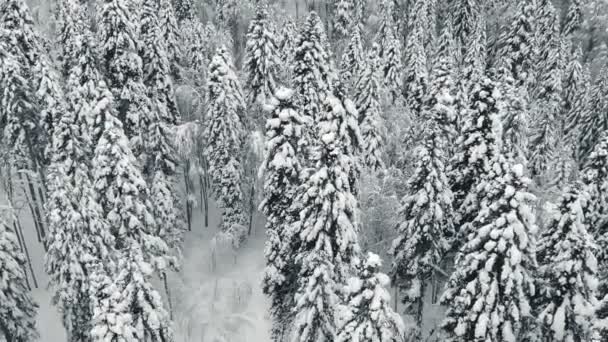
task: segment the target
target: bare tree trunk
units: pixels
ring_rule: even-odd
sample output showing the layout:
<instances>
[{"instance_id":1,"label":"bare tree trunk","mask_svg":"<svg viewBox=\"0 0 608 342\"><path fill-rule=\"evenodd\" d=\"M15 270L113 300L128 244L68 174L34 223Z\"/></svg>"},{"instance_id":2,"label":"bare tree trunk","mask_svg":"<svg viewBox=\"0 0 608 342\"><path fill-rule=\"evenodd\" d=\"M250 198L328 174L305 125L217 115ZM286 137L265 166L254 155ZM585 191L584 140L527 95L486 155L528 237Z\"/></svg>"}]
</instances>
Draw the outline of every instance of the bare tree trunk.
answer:
<instances>
[{"instance_id":1,"label":"bare tree trunk","mask_svg":"<svg viewBox=\"0 0 608 342\"><path fill-rule=\"evenodd\" d=\"M13 222L13 228L19 244L20 250L21 252L25 254L25 241L23 241L22 237L18 230L18 228L15 222ZM29 277L27 275L28 271L26 266L24 264L23 269L25 275L26 285L29 291L33 290L32 289L29 281ZM27 260L29 264L29 256ZM31 267L31 262L30 264L30 269ZM33 273L32 271L32 275L33 277Z\"/></svg>"},{"instance_id":2,"label":"bare tree trunk","mask_svg":"<svg viewBox=\"0 0 608 342\"><path fill-rule=\"evenodd\" d=\"M167 276L166 272L162 272L161 277L162 277L166 295L167 295L168 304L169 308L170 318L172 321L173 317L173 306L171 294L170 290L168 285Z\"/></svg>"},{"instance_id":3,"label":"bare tree trunk","mask_svg":"<svg viewBox=\"0 0 608 342\"><path fill-rule=\"evenodd\" d=\"M37 215L37 213L32 204L32 202L30 198L29 197L28 190L25 185L21 172L17 172L17 173L19 180L22 185L22 189L24 194L26 198L26 201L30 210L34 224L37 236L37 240L44 245L42 238L42 235L40 231L39 223L40 221ZM46 248L45 246L45 250L46 252Z\"/></svg>"},{"instance_id":4,"label":"bare tree trunk","mask_svg":"<svg viewBox=\"0 0 608 342\"><path fill-rule=\"evenodd\" d=\"M190 195L191 195L191 191L189 179L189 168L190 162L191 161L187 160L184 164L184 180L186 191L186 211L188 230L192 232L192 207Z\"/></svg>"},{"instance_id":5,"label":"bare tree trunk","mask_svg":"<svg viewBox=\"0 0 608 342\"><path fill-rule=\"evenodd\" d=\"M249 218L248 235L251 236L253 223L253 219L255 207L255 203L254 199L255 193L255 176L253 176L250 190L249 211Z\"/></svg>"},{"instance_id":6,"label":"bare tree trunk","mask_svg":"<svg viewBox=\"0 0 608 342\"><path fill-rule=\"evenodd\" d=\"M17 229L17 233L20 234L21 239L24 241L24 252L30 271L34 285L35 288L38 288L38 285L32 265L30 254L24 239L23 230L19 220L18 217L15 217Z\"/></svg>"},{"instance_id":7,"label":"bare tree trunk","mask_svg":"<svg viewBox=\"0 0 608 342\"><path fill-rule=\"evenodd\" d=\"M44 211L40 206L36 193L36 189L28 173L25 174L28 186L36 213L39 220L39 224L41 236L44 244L46 236L45 225L45 218L44 220L45 215L42 214ZM43 197L39 200L43 201ZM44 205L42 202L42 206Z\"/></svg>"}]
</instances>

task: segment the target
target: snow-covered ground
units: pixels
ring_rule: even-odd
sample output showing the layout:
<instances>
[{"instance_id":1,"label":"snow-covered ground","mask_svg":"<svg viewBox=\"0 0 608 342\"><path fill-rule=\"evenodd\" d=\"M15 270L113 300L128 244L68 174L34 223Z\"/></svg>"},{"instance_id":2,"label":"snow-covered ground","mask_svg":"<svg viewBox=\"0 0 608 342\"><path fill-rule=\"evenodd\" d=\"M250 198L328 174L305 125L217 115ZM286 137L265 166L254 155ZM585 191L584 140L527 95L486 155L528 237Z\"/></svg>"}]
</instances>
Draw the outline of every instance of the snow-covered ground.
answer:
<instances>
[{"instance_id":1,"label":"snow-covered ground","mask_svg":"<svg viewBox=\"0 0 608 342\"><path fill-rule=\"evenodd\" d=\"M212 238L216 231L219 219L217 210L211 205L209 227L205 229L202 211L195 209L194 218L191 232L186 232L183 254L182 267L180 272L169 275L170 290L173 300L173 314L176 342L198 342L205 341L214 342L269 341L269 323L266 299L261 290L260 284L262 271L264 266L263 247L264 240L263 223L258 219L248 243L235 255L219 251L213 252ZM35 300L39 304L38 327L41 334L41 342L61 342L67 339L57 311L51 302L51 294L47 290L48 278L44 270L44 250L37 240L28 206L17 210L23 228L38 285L32 292ZM164 294L164 288L157 281L157 289Z\"/></svg>"}]
</instances>

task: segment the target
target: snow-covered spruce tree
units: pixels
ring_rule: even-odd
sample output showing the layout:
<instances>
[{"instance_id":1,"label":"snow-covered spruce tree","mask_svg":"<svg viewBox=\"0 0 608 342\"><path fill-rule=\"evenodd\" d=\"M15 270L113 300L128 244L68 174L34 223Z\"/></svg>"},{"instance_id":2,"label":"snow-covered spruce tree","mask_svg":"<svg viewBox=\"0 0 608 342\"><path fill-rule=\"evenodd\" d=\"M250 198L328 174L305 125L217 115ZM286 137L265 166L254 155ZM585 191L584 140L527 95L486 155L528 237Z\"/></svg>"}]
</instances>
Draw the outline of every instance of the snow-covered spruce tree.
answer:
<instances>
[{"instance_id":1,"label":"snow-covered spruce tree","mask_svg":"<svg viewBox=\"0 0 608 342\"><path fill-rule=\"evenodd\" d=\"M195 5L193 0L173 0L172 2L176 17L179 22L190 21L195 20L196 16L196 10Z\"/></svg>"},{"instance_id":2,"label":"snow-covered spruce tree","mask_svg":"<svg viewBox=\"0 0 608 342\"><path fill-rule=\"evenodd\" d=\"M150 185L150 193L154 216L159 229L158 235L174 249L179 249L183 230L181 223L175 180L177 164L172 128L179 122L179 116L170 75L170 64L166 56L165 46L156 15L158 8L155 0L143 0L141 13L140 28L140 35L142 42L140 53L143 62L144 80L153 109L150 116L150 121L145 129L146 140L144 146L146 159L144 160L143 173Z\"/></svg>"},{"instance_id":3,"label":"snow-covered spruce tree","mask_svg":"<svg viewBox=\"0 0 608 342\"><path fill-rule=\"evenodd\" d=\"M353 89L358 76L362 72L365 56L364 58L363 46L361 38L361 28L358 24L351 28L351 37L349 43L346 48L341 59L340 66L340 78L343 83L349 92L354 90Z\"/></svg>"},{"instance_id":4,"label":"snow-covered spruce tree","mask_svg":"<svg viewBox=\"0 0 608 342\"><path fill-rule=\"evenodd\" d=\"M245 237L242 225L244 224L243 205L243 196L240 185L243 171L241 164L241 145L245 140L245 134L243 120L245 105L242 94L230 55L226 48L223 46L218 49L209 66L208 93L208 109L207 144L205 152L208 159L212 189L219 206L223 210L221 230L223 234L230 238L234 246L239 246Z\"/></svg>"},{"instance_id":5,"label":"snow-covered spruce tree","mask_svg":"<svg viewBox=\"0 0 608 342\"><path fill-rule=\"evenodd\" d=\"M146 88L143 82L142 60L137 54L139 43L136 32L136 26L132 20L134 20L125 0L104 0L98 6L99 10L98 29L100 44L100 63L113 96L118 119L123 123L124 131L130 141L130 145L136 157L140 158L144 152L144 129L150 121L151 104L147 96Z\"/></svg>"},{"instance_id":6,"label":"snow-covered spruce tree","mask_svg":"<svg viewBox=\"0 0 608 342\"><path fill-rule=\"evenodd\" d=\"M74 54L77 49L76 43L73 38L78 32L74 31L77 29L76 22L78 19L78 7L80 6L76 0L62 0L57 2L55 12L57 27L57 35L61 53L59 59L60 69L63 76L66 80L69 76L70 68L78 61L75 61L79 57Z\"/></svg>"},{"instance_id":7,"label":"snow-covered spruce tree","mask_svg":"<svg viewBox=\"0 0 608 342\"><path fill-rule=\"evenodd\" d=\"M31 148L21 148L26 151L30 162L30 169L40 172L40 168L49 163L48 148L50 144L54 120L62 113L64 105L61 86L43 45L43 38L38 34L29 8L24 0L5 0L0 3L0 40L4 45L4 51L9 54L21 71L30 76L24 78L31 90L26 91L22 86L20 96L28 97L32 101L31 104L36 103L37 110L30 114L26 120L32 120L27 124L23 121L24 125L30 127L36 134L25 134L21 140L26 140ZM19 148L19 145L9 144L14 149Z\"/></svg>"},{"instance_id":8,"label":"snow-covered spruce tree","mask_svg":"<svg viewBox=\"0 0 608 342\"><path fill-rule=\"evenodd\" d=\"M320 112L321 104L325 96L331 89L333 76L330 70L329 52L325 50L325 41L327 40L322 22L317 13L313 11L310 12L296 41L296 48L294 58L294 86L298 99L298 104L302 109L302 114L314 121L316 114Z\"/></svg>"},{"instance_id":9,"label":"snow-covered spruce tree","mask_svg":"<svg viewBox=\"0 0 608 342\"><path fill-rule=\"evenodd\" d=\"M592 233L599 248L596 255L598 262L598 271L599 285L597 295L599 302L595 312L594 333L594 337L593 342L599 341L608 338L608 255L606 251L608 247L608 228L606 220L608 209L608 201L605 194L608 193L608 135L604 134L588 158L583 175L583 180L585 184L585 189L590 195L589 205L585 208L585 219L591 233Z\"/></svg>"},{"instance_id":10,"label":"snow-covered spruce tree","mask_svg":"<svg viewBox=\"0 0 608 342\"><path fill-rule=\"evenodd\" d=\"M484 8L480 0L458 0L452 2L452 7L450 10L454 27L454 36L461 51L464 51L470 48L467 44L471 37L475 35L476 26L481 12Z\"/></svg>"},{"instance_id":11,"label":"snow-covered spruce tree","mask_svg":"<svg viewBox=\"0 0 608 342\"><path fill-rule=\"evenodd\" d=\"M571 0L569 5L567 11L562 27L562 32L564 36L569 37L579 29L582 23L583 11L583 0Z\"/></svg>"},{"instance_id":12,"label":"snow-covered spruce tree","mask_svg":"<svg viewBox=\"0 0 608 342\"><path fill-rule=\"evenodd\" d=\"M443 28L439 37L436 41L436 45L434 51L434 58L429 76L429 99L435 99L439 104L441 100L449 100L444 112L445 116L442 122L447 125L441 128L450 136L454 135L459 131L460 123L460 119L458 113L459 107L456 80L457 74L456 70L457 66L455 53L456 45L452 34L453 28L449 17ZM451 152L454 148L448 148Z\"/></svg>"},{"instance_id":13,"label":"snow-covered spruce tree","mask_svg":"<svg viewBox=\"0 0 608 342\"><path fill-rule=\"evenodd\" d=\"M504 60L502 64L511 73L511 77L515 82L515 88L524 87L527 91L532 76L532 72L534 68L534 54L533 49L535 48L534 7L533 0L523 0L517 2L517 8L511 20L511 24L501 33L498 45L500 48L499 53L500 59Z\"/></svg>"},{"instance_id":14,"label":"snow-covered spruce tree","mask_svg":"<svg viewBox=\"0 0 608 342\"><path fill-rule=\"evenodd\" d=\"M570 53L569 58L564 70L564 74L561 115L564 119L565 123L562 131L569 141L573 142L577 141L578 133L578 127L585 110L587 109L589 85L589 80L582 64L582 51L579 47Z\"/></svg>"},{"instance_id":15,"label":"snow-covered spruce tree","mask_svg":"<svg viewBox=\"0 0 608 342\"><path fill-rule=\"evenodd\" d=\"M276 83L281 62L274 29L268 17L268 11L266 1L261 1L256 6L256 16L250 23L247 35L247 41L245 51L245 58L244 69L247 75L246 86L248 90L247 95L247 99L250 104L257 102L264 103L272 97L276 90Z\"/></svg>"},{"instance_id":16,"label":"snow-covered spruce tree","mask_svg":"<svg viewBox=\"0 0 608 342\"><path fill-rule=\"evenodd\" d=\"M115 249L114 258L117 264L110 272L95 272L89 276L93 284L94 299L93 308L93 326L91 333L92 341L116 341L137 340L155 342L172 341L173 336L168 313L165 309L160 294L152 287L151 278L154 270L164 270L167 266L175 266L175 258L170 256L169 248L157 232L158 228L152 214L146 182L137 166L137 162L128 145L128 141L117 118L110 111L99 124L102 128L102 134L97 144L92 163L95 199L101 206L115 240Z\"/></svg>"},{"instance_id":17,"label":"snow-covered spruce tree","mask_svg":"<svg viewBox=\"0 0 608 342\"><path fill-rule=\"evenodd\" d=\"M589 156L596 144L600 139L603 133L608 130L608 67L604 66L600 72L590 92L590 98L588 104L588 108L580 118L579 129L579 151L578 153L579 159L584 160Z\"/></svg>"},{"instance_id":18,"label":"snow-covered spruce tree","mask_svg":"<svg viewBox=\"0 0 608 342\"><path fill-rule=\"evenodd\" d=\"M560 117L563 72L562 49L558 15L550 0L539 0L537 15L537 36L535 40L539 47L537 66L538 76L535 83L535 87L532 91L535 115L533 123L532 136L530 140L530 168L533 175L543 175L547 169L548 165L554 154L553 150L556 140L561 132L564 118Z\"/></svg>"},{"instance_id":19,"label":"snow-covered spruce tree","mask_svg":"<svg viewBox=\"0 0 608 342\"><path fill-rule=\"evenodd\" d=\"M319 137L312 149L311 158L315 170L299 188L294 202L299 211L299 219L292 227L294 236L299 237L296 261L299 270L295 300L295 315L292 341L297 342L330 341L336 339L335 308L338 298L338 285L343 284L357 262L359 250L356 232L356 199L350 187L349 177L354 163L354 154L344 153L352 143L348 132L352 127L343 103L331 94L324 99L323 110L317 115L316 126Z\"/></svg>"},{"instance_id":20,"label":"snow-covered spruce tree","mask_svg":"<svg viewBox=\"0 0 608 342\"><path fill-rule=\"evenodd\" d=\"M80 57L75 65L70 67L66 88L67 106L66 110L55 124L49 171L49 188L47 208L49 219L49 233L46 241L48 249L45 262L46 270L50 278L50 287L54 290L53 301L59 307L64 325L68 333L69 341L78 342L90 341L90 333L92 320L91 283L90 275L106 265L111 268L114 239L106 222L101 208L96 201L91 174L91 160L96 136L92 130L95 122L99 122L111 110L112 97L98 73L92 34L87 28L85 12L82 8L76 8L73 14L75 33L69 44L74 47L73 52Z\"/></svg>"},{"instance_id":21,"label":"snow-covered spruce tree","mask_svg":"<svg viewBox=\"0 0 608 342\"><path fill-rule=\"evenodd\" d=\"M2 213L0 213L0 273L2 276L2 282L0 282L0 303L0 334L6 341L15 342L28 342L38 340L39 334L35 326L37 306L33 301L28 291L26 284L25 263L26 263L25 256L22 254L19 241L17 236L13 229L14 212L10 209L2 209Z\"/></svg>"},{"instance_id":22,"label":"snow-covered spruce tree","mask_svg":"<svg viewBox=\"0 0 608 342\"><path fill-rule=\"evenodd\" d=\"M293 17L288 17L279 33L279 36L277 40L277 44L279 48L280 57L282 62L283 68L283 74L289 74L292 67L292 63L295 53L297 34L298 30L297 23Z\"/></svg>"},{"instance_id":23,"label":"snow-covered spruce tree","mask_svg":"<svg viewBox=\"0 0 608 342\"><path fill-rule=\"evenodd\" d=\"M368 53L367 59L363 65L365 68L360 71L360 75L355 88L356 88L354 99L359 118L358 119L361 133L362 157L365 166L374 172L384 168L384 163L382 159L382 152L384 144L383 139L383 121L381 115L380 92L380 85L379 81L380 71L379 47L375 42Z\"/></svg>"},{"instance_id":24,"label":"snow-covered spruce tree","mask_svg":"<svg viewBox=\"0 0 608 342\"><path fill-rule=\"evenodd\" d=\"M160 5L158 14L159 26L160 27L166 48L166 52L169 63L172 76L176 79L180 79L180 69L179 64L182 57L181 50L179 45L180 39L180 30L178 26L176 15L171 0L159 0Z\"/></svg>"},{"instance_id":25,"label":"snow-covered spruce tree","mask_svg":"<svg viewBox=\"0 0 608 342\"><path fill-rule=\"evenodd\" d=\"M209 43L208 39L210 35L208 28L201 21L189 21L183 22L181 26L181 43L184 47L183 52L182 64L185 70L182 76L182 82L188 82L194 85L197 90L202 90L206 79L206 69L209 63L208 51L209 47Z\"/></svg>"},{"instance_id":26,"label":"snow-covered spruce tree","mask_svg":"<svg viewBox=\"0 0 608 342\"><path fill-rule=\"evenodd\" d=\"M445 159L443 151L446 147L446 140L435 118L429 117L424 128L424 137L417 149L415 170L408 182L408 193L403 200L403 205L400 211L401 221L398 227L398 234L392 245L390 252L394 257L391 275L394 285L404 290L403 302L407 305L407 312L413 315L416 322L417 329L414 339L421 339L423 319L422 312L427 282L434 273L436 268L451 246L450 240L453 235L453 220L452 204L453 198L445 171ZM437 103L433 111L437 111L443 104ZM439 112L431 115L441 115Z\"/></svg>"},{"instance_id":27,"label":"snow-covered spruce tree","mask_svg":"<svg viewBox=\"0 0 608 342\"><path fill-rule=\"evenodd\" d=\"M297 153L305 123L294 102L293 90L280 87L270 105L273 106L272 113L266 124L266 137L265 160L261 163L264 176L264 198L260 206L266 217L266 227L267 241L264 251L266 259L266 268L264 272L263 283L263 292L271 298L271 311L273 319L273 338L278 342L287 330L293 317L291 311L293 307L294 285L298 271L294 262L295 237L290 235L290 225L297 219L297 215L291 210L296 194L296 190L300 183L299 175L301 168Z\"/></svg>"},{"instance_id":28,"label":"snow-covered spruce tree","mask_svg":"<svg viewBox=\"0 0 608 342\"><path fill-rule=\"evenodd\" d=\"M457 212L456 219L456 227L460 227L467 222L471 222L477 213L478 209L475 198L467 199L480 181L490 172L491 161L500 151L501 138L500 115L500 95L496 84L486 78L475 86L471 95L469 107L465 108L466 118L463 124L462 134L456 141L456 152L450 164L450 182L454 197L454 208Z\"/></svg>"},{"instance_id":29,"label":"snow-covered spruce tree","mask_svg":"<svg viewBox=\"0 0 608 342\"><path fill-rule=\"evenodd\" d=\"M401 43L399 40L396 32L397 28L396 26L391 26L386 29L387 38L386 39L385 46L381 46L382 73L384 86L390 94L392 99L393 103L397 101L401 95L402 89L402 61Z\"/></svg>"},{"instance_id":30,"label":"snow-covered spruce tree","mask_svg":"<svg viewBox=\"0 0 608 342\"><path fill-rule=\"evenodd\" d=\"M486 74L487 49L486 28L485 18L479 16L475 22L474 30L470 36L466 37L465 44L466 48L463 55L462 65L459 71L459 88L462 93L461 100L466 104L470 99L470 95L473 91L477 83L482 81Z\"/></svg>"},{"instance_id":31,"label":"snow-covered spruce tree","mask_svg":"<svg viewBox=\"0 0 608 342\"><path fill-rule=\"evenodd\" d=\"M382 262L379 256L369 252L367 258L357 266L356 275L350 278L344 290L345 302L342 306L338 326L338 335L336 341L341 342L359 341L382 342L403 342L404 325L400 316L392 310L390 299L390 295L386 288L389 286L389 277L380 271Z\"/></svg>"},{"instance_id":32,"label":"snow-covered spruce tree","mask_svg":"<svg viewBox=\"0 0 608 342\"><path fill-rule=\"evenodd\" d=\"M354 4L354 0L334 0L335 6L333 17L333 22L334 32L341 38L349 36L349 33L352 28L355 21Z\"/></svg>"},{"instance_id":33,"label":"snow-covered spruce tree","mask_svg":"<svg viewBox=\"0 0 608 342\"><path fill-rule=\"evenodd\" d=\"M173 82L171 78L171 62L168 56L168 47L167 42L163 36L160 23L156 13L159 12L158 1L154 0L142 0L142 7L139 25L139 36L142 42L138 51L142 61L143 78L144 84L148 89L149 98L155 98L162 104L165 109L165 115L162 119L171 125L177 125L180 120L173 87Z\"/></svg>"},{"instance_id":34,"label":"snow-covered spruce tree","mask_svg":"<svg viewBox=\"0 0 608 342\"><path fill-rule=\"evenodd\" d=\"M532 274L536 265L535 253L537 228L531 206L535 199L533 195L527 192L528 179L524 178L524 170L522 164L515 164L501 155L497 155L491 162L488 175L484 179L473 191L478 193L480 211L472 222L468 223L466 240L456 258L455 270L448 282L446 291L442 297L441 302L448 306L445 319L442 325L446 341L495 341L516 342L531 316L530 299L536 294Z\"/></svg>"},{"instance_id":35,"label":"snow-covered spruce tree","mask_svg":"<svg viewBox=\"0 0 608 342\"><path fill-rule=\"evenodd\" d=\"M595 293L597 286L597 261L595 255L597 248L591 235L586 227L583 208L587 205L587 195L576 186L572 188L566 188L559 200L558 208L539 238L537 252L539 280L537 284L538 292L535 301L540 313L539 318L546 341L577 341L581 342L590 340L594 309L596 302Z\"/></svg>"},{"instance_id":36,"label":"snow-covered spruce tree","mask_svg":"<svg viewBox=\"0 0 608 342\"><path fill-rule=\"evenodd\" d=\"M407 55L407 59L405 65L405 83L403 89L403 96L412 117L419 118L422 114L422 108L424 103L424 99L428 86L428 68L425 44L426 32L429 26L428 9L428 1L424 0L417 0L413 8L414 16L412 27L412 31L408 36L406 47Z\"/></svg>"},{"instance_id":37,"label":"snow-covered spruce tree","mask_svg":"<svg viewBox=\"0 0 608 342\"><path fill-rule=\"evenodd\" d=\"M0 41L0 82L0 86L3 91L0 95L0 116L3 122L2 143L7 148L11 164L19 169L29 169L33 163L31 159L30 141L36 134L36 129L38 126L38 121L32 110L36 104L36 99L33 90L28 82L27 78L29 74L24 66L15 58L11 55L6 53L6 44Z\"/></svg>"}]
</instances>

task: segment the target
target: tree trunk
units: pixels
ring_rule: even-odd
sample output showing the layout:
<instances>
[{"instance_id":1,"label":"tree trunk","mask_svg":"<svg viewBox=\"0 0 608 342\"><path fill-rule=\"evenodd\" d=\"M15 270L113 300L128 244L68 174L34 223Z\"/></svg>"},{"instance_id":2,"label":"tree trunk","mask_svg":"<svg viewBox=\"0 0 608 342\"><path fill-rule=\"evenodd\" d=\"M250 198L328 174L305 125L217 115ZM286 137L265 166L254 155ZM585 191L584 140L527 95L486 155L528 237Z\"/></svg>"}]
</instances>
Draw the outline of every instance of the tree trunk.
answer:
<instances>
[{"instance_id":1,"label":"tree trunk","mask_svg":"<svg viewBox=\"0 0 608 342\"><path fill-rule=\"evenodd\" d=\"M188 159L184 164L184 181L186 193L186 213L187 219L188 231L192 230L191 218L192 220L192 209L190 195L191 195L191 191L189 179L189 165L190 163Z\"/></svg>"},{"instance_id":2,"label":"tree trunk","mask_svg":"<svg viewBox=\"0 0 608 342\"><path fill-rule=\"evenodd\" d=\"M38 284L34 272L32 265L30 254L24 239L23 230L19 220L17 217L15 217L17 229L17 233L20 234L21 238L24 242L24 252L30 271L34 285L35 288L38 288Z\"/></svg>"},{"instance_id":3,"label":"tree trunk","mask_svg":"<svg viewBox=\"0 0 608 342\"><path fill-rule=\"evenodd\" d=\"M425 293L426 289L426 282L422 279L417 279L420 283L420 295L417 299L416 306L415 318L416 324L416 328L414 336L414 341L421 341L422 339L423 318L424 298Z\"/></svg>"},{"instance_id":4,"label":"tree trunk","mask_svg":"<svg viewBox=\"0 0 608 342\"><path fill-rule=\"evenodd\" d=\"M167 276L166 272L162 272L161 276L163 281L165 292L167 296L168 303L170 316L170 319L173 320L173 307L171 293L168 284L167 280Z\"/></svg>"},{"instance_id":5,"label":"tree trunk","mask_svg":"<svg viewBox=\"0 0 608 342\"><path fill-rule=\"evenodd\" d=\"M38 242L42 243L44 247L44 245L45 245L42 239L42 235L40 231L41 227L40 229L39 223L40 221L37 215L37 213L32 204L32 202L29 196L28 190L25 185L22 174L21 172L17 172L19 180L22 185L22 189L24 194L26 198L26 201L30 210L34 224L34 229L35 227ZM45 247L45 252L46 250L46 245Z\"/></svg>"},{"instance_id":6,"label":"tree trunk","mask_svg":"<svg viewBox=\"0 0 608 342\"><path fill-rule=\"evenodd\" d=\"M40 232L44 244L45 242L46 235L45 226L45 221L43 213L44 209L43 211L40 206L37 195L36 194L36 190L34 185L28 173L26 173L25 176L28 184L28 188L30 192L35 210L39 221ZM40 200L43 201L42 197Z\"/></svg>"},{"instance_id":7,"label":"tree trunk","mask_svg":"<svg viewBox=\"0 0 608 342\"><path fill-rule=\"evenodd\" d=\"M252 182L250 190L249 212L249 218L248 235L251 236L253 223L253 219L255 208L255 203L254 199L255 193L255 178L252 178Z\"/></svg>"}]
</instances>

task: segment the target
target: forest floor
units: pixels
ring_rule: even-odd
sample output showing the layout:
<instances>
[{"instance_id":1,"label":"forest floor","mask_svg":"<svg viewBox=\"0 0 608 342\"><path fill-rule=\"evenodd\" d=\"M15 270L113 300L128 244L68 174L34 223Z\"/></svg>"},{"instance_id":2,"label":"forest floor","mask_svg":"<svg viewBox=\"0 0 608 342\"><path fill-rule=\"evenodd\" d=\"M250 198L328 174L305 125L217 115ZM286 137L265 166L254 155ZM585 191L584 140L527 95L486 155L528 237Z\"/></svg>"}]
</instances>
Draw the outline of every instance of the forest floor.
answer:
<instances>
[{"instance_id":1,"label":"forest floor","mask_svg":"<svg viewBox=\"0 0 608 342\"><path fill-rule=\"evenodd\" d=\"M218 210L210 205L209 227L205 228L203 212L195 208L191 231L186 232L180 271L169 275L169 284L173 306L173 317L176 342L225 342L270 341L269 332L270 327L266 299L261 290L261 278L264 265L263 249L264 239L263 222L259 214L254 218L255 223L250 238L237 254L223 251L212 243L213 237L217 231L219 219ZM40 342L61 342L67 339L56 307L51 304L51 293L47 290L48 278L44 270L44 251L41 243L37 239L30 213L26 205L24 208L16 208L22 225L38 287L32 289L33 296L39 307L37 326L41 334ZM158 280L156 287L166 300L164 289Z\"/></svg>"}]
</instances>

